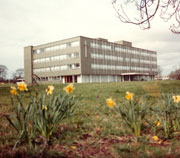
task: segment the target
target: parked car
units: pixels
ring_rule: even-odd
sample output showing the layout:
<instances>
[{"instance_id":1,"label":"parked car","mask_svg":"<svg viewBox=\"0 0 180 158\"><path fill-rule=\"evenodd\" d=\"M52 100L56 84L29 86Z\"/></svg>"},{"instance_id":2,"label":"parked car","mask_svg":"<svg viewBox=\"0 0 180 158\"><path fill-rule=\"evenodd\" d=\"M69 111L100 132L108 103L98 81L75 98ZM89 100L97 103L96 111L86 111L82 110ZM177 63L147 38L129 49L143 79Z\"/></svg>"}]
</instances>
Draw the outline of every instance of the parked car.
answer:
<instances>
[{"instance_id":1,"label":"parked car","mask_svg":"<svg viewBox=\"0 0 180 158\"><path fill-rule=\"evenodd\" d=\"M16 83L18 84L22 82L26 82L25 81L24 79L17 79Z\"/></svg>"}]
</instances>

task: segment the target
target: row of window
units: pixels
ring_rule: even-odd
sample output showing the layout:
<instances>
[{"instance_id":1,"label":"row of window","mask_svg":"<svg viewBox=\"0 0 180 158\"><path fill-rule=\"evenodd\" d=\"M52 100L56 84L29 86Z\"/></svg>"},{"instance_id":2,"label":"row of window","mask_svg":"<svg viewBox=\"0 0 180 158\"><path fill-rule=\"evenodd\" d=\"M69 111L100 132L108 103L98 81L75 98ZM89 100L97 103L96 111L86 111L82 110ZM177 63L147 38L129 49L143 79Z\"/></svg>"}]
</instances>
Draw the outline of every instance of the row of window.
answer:
<instances>
[{"instance_id":1,"label":"row of window","mask_svg":"<svg viewBox=\"0 0 180 158\"><path fill-rule=\"evenodd\" d=\"M44 48L38 49L33 51L34 54L37 54L45 52L50 52L54 51L61 50L72 47L78 47L79 45L79 41L73 41L75 42L71 42L67 43L54 46Z\"/></svg>"},{"instance_id":2,"label":"row of window","mask_svg":"<svg viewBox=\"0 0 180 158\"><path fill-rule=\"evenodd\" d=\"M80 56L79 52L73 52L75 53L64 54L56 56L49 57L37 59L34 59L33 62L34 64L39 63L52 62L50 61L64 60L68 59L77 58Z\"/></svg>"},{"instance_id":3,"label":"row of window","mask_svg":"<svg viewBox=\"0 0 180 158\"><path fill-rule=\"evenodd\" d=\"M157 62L155 61L146 60L142 59L126 58L120 57L121 56L106 55L101 54L97 53L91 53L91 58L94 59L104 59L109 60L120 61L131 62L129 61L137 63L153 64L157 64Z\"/></svg>"},{"instance_id":4,"label":"row of window","mask_svg":"<svg viewBox=\"0 0 180 158\"><path fill-rule=\"evenodd\" d=\"M105 44L100 44L92 42L91 41L90 46L93 48L95 48L107 50L112 50L112 46Z\"/></svg>"},{"instance_id":5,"label":"row of window","mask_svg":"<svg viewBox=\"0 0 180 158\"><path fill-rule=\"evenodd\" d=\"M110 45L102 43L102 44L91 42L90 45L93 49L94 48L106 50L120 52L124 52L132 54L146 56L150 56L156 58L156 54L148 51L136 49L131 49L127 47L123 47L119 46Z\"/></svg>"},{"instance_id":6,"label":"row of window","mask_svg":"<svg viewBox=\"0 0 180 158\"><path fill-rule=\"evenodd\" d=\"M132 81L149 80L152 80L152 77L150 76L132 76L132 78L131 78L128 76L120 76L104 75L82 75L82 81L83 83L96 82L114 82L127 81L131 80Z\"/></svg>"},{"instance_id":7,"label":"row of window","mask_svg":"<svg viewBox=\"0 0 180 158\"><path fill-rule=\"evenodd\" d=\"M91 68L93 69L97 69L112 70L128 70L143 71L155 71L156 73L157 69L151 68L147 68L137 67L123 66L112 65L98 64L91 64Z\"/></svg>"},{"instance_id":8,"label":"row of window","mask_svg":"<svg viewBox=\"0 0 180 158\"><path fill-rule=\"evenodd\" d=\"M157 61L153 61L141 59L131 59L133 58L129 59L132 60L130 61L136 63L149 64L153 64L157 65Z\"/></svg>"},{"instance_id":9,"label":"row of window","mask_svg":"<svg viewBox=\"0 0 180 158\"><path fill-rule=\"evenodd\" d=\"M75 63L73 64L63 65L50 67L42 68L38 68L33 70L35 74L36 73L43 72L48 72L61 71L65 70L74 69L80 68L80 64L79 63Z\"/></svg>"},{"instance_id":10,"label":"row of window","mask_svg":"<svg viewBox=\"0 0 180 158\"><path fill-rule=\"evenodd\" d=\"M149 71L157 72L157 69L153 68L149 68L135 67L131 67L131 70L138 71L146 71L151 72Z\"/></svg>"},{"instance_id":11,"label":"row of window","mask_svg":"<svg viewBox=\"0 0 180 158\"><path fill-rule=\"evenodd\" d=\"M38 79L36 80L43 81L50 81L57 80L61 80L63 78L60 76L52 76L48 77L41 77Z\"/></svg>"}]
</instances>

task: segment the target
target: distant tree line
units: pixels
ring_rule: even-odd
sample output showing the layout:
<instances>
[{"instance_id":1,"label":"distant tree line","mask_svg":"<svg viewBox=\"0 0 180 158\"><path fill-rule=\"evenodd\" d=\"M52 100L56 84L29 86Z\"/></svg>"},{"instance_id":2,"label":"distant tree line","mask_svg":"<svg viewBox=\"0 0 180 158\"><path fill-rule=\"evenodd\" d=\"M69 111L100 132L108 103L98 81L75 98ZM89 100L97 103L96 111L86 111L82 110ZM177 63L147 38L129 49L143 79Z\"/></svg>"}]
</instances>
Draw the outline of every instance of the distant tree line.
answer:
<instances>
[{"instance_id":1,"label":"distant tree line","mask_svg":"<svg viewBox=\"0 0 180 158\"><path fill-rule=\"evenodd\" d=\"M180 68L179 68L175 70L170 73L169 76L171 79L180 80Z\"/></svg>"},{"instance_id":2,"label":"distant tree line","mask_svg":"<svg viewBox=\"0 0 180 158\"><path fill-rule=\"evenodd\" d=\"M14 73L13 72L12 78L15 80L19 79L24 78L24 69L22 68L17 69Z\"/></svg>"},{"instance_id":3,"label":"distant tree line","mask_svg":"<svg viewBox=\"0 0 180 158\"><path fill-rule=\"evenodd\" d=\"M6 80L7 73L8 69L5 65L0 65L0 82L4 82L2 81Z\"/></svg>"},{"instance_id":4,"label":"distant tree line","mask_svg":"<svg viewBox=\"0 0 180 158\"><path fill-rule=\"evenodd\" d=\"M17 78L18 79L24 78L24 69L23 68L19 68L13 73L12 78L13 79L7 79L7 74L8 70L7 66L3 65L0 65L0 82L16 82Z\"/></svg>"}]
</instances>

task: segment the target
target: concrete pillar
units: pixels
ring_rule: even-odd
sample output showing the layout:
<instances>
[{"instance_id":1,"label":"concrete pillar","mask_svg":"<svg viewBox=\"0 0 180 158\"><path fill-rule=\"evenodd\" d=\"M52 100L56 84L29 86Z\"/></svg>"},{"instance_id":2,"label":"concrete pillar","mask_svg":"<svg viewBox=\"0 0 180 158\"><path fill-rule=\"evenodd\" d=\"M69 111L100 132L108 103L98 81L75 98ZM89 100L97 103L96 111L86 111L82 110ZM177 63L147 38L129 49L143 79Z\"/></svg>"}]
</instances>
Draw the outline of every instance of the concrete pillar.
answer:
<instances>
[{"instance_id":1,"label":"concrete pillar","mask_svg":"<svg viewBox=\"0 0 180 158\"><path fill-rule=\"evenodd\" d=\"M82 83L82 75L79 75L77 78L77 83Z\"/></svg>"},{"instance_id":2,"label":"concrete pillar","mask_svg":"<svg viewBox=\"0 0 180 158\"><path fill-rule=\"evenodd\" d=\"M25 47L24 50L24 78L26 83L31 84L33 80L33 53L32 55L33 51L32 53L33 49L33 46L27 46L29 47Z\"/></svg>"},{"instance_id":3,"label":"concrete pillar","mask_svg":"<svg viewBox=\"0 0 180 158\"><path fill-rule=\"evenodd\" d=\"M65 77L62 77L62 82L65 83Z\"/></svg>"},{"instance_id":4,"label":"concrete pillar","mask_svg":"<svg viewBox=\"0 0 180 158\"><path fill-rule=\"evenodd\" d=\"M124 83L124 76L122 76L122 80Z\"/></svg>"},{"instance_id":5,"label":"concrete pillar","mask_svg":"<svg viewBox=\"0 0 180 158\"><path fill-rule=\"evenodd\" d=\"M75 82L74 75L72 75L72 83L74 83Z\"/></svg>"},{"instance_id":6,"label":"concrete pillar","mask_svg":"<svg viewBox=\"0 0 180 158\"><path fill-rule=\"evenodd\" d=\"M100 79L100 84L102 81L102 75L99 75Z\"/></svg>"}]
</instances>

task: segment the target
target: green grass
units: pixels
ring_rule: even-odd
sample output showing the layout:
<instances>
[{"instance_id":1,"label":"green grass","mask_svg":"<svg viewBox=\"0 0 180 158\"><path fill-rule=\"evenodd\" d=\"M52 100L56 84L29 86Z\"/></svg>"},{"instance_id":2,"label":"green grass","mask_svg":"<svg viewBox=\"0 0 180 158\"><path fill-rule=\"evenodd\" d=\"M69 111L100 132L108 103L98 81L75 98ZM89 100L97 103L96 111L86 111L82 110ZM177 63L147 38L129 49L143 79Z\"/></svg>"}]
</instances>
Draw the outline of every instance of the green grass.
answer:
<instances>
[{"instance_id":1,"label":"green grass","mask_svg":"<svg viewBox=\"0 0 180 158\"><path fill-rule=\"evenodd\" d=\"M139 97L143 95L147 96L148 103L152 106L156 106L156 99L163 93L176 94L180 94L180 81L159 81L137 82L102 83L75 84L75 91L72 93L79 98L79 105L75 114L69 119L64 120L58 127L53 136L51 145L48 151L50 155L62 155L72 157L82 157L86 155L85 157L122 157L172 157L176 157L180 154L178 138L174 140L170 141L168 145L155 145L149 142L152 131L149 131L145 140L134 146L134 138L126 126L124 126L122 121L117 113L113 112L110 108L106 106L106 99L111 96L117 102L121 103L125 98L126 91L133 92L136 97ZM11 150L16 137L16 132L10 127L5 119L0 114L0 149L8 148ZM9 90L11 85L9 83L4 85L0 85L0 113L10 113L14 110L11 102ZM29 86L28 88L35 92L41 93L45 92L47 85ZM55 94L63 90L64 84L55 85ZM29 94L25 93L24 103L28 103L29 98ZM24 147L19 146L19 150L16 151L18 155L20 149ZM71 146L76 146L78 149L72 149ZM2 154L0 150L0 158Z\"/></svg>"}]
</instances>

